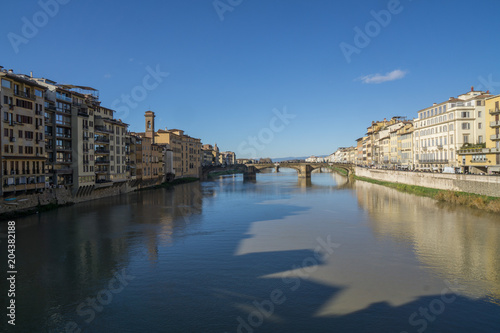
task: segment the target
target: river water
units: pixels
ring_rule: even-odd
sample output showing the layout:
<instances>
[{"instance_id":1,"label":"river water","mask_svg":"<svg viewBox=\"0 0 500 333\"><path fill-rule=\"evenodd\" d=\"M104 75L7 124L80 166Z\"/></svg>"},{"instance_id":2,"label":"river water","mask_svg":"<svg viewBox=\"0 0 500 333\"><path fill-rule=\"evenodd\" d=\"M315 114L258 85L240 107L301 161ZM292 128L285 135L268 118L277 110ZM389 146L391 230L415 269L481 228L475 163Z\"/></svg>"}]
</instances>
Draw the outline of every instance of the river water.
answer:
<instances>
[{"instance_id":1,"label":"river water","mask_svg":"<svg viewBox=\"0 0 500 333\"><path fill-rule=\"evenodd\" d=\"M311 181L299 180L295 171L282 169L280 173L261 173L255 182L244 182L241 175L225 176L212 181L181 185L169 190L149 190L76 205L16 220L16 326L7 325L8 316L2 319L0 331L11 332L365 332L500 332L500 219L498 215L437 204L433 199L419 197L364 182L346 183L343 177L330 173L313 173ZM7 239L1 238L1 271L7 272ZM8 282L3 278L0 284L4 310L7 305ZM6 233L7 224L1 223L0 232Z\"/></svg>"}]
</instances>

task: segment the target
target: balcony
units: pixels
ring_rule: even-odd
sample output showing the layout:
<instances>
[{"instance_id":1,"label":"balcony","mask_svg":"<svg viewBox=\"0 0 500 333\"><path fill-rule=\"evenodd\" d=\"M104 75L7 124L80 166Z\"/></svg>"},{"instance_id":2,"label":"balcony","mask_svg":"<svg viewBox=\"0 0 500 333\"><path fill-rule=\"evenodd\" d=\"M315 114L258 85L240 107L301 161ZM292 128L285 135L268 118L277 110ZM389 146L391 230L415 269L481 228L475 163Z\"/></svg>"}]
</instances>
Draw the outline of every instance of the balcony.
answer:
<instances>
[{"instance_id":1,"label":"balcony","mask_svg":"<svg viewBox=\"0 0 500 333\"><path fill-rule=\"evenodd\" d=\"M109 143L109 139L105 137L103 137L97 136L99 137L95 137L95 140L94 138L95 143Z\"/></svg>"},{"instance_id":2,"label":"balcony","mask_svg":"<svg viewBox=\"0 0 500 333\"><path fill-rule=\"evenodd\" d=\"M433 159L429 160L419 160L419 163L422 164L447 164L448 162L448 160L446 159Z\"/></svg>"},{"instance_id":3,"label":"balcony","mask_svg":"<svg viewBox=\"0 0 500 333\"><path fill-rule=\"evenodd\" d=\"M490 138L493 142L494 141L500 140L500 134L493 134L495 135L491 135Z\"/></svg>"},{"instance_id":4,"label":"balcony","mask_svg":"<svg viewBox=\"0 0 500 333\"><path fill-rule=\"evenodd\" d=\"M495 108L493 109L489 109L489 113L493 115L500 114L500 110L499 108Z\"/></svg>"},{"instance_id":5,"label":"balcony","mask_svg":"<svg viewBox=\"0 0 500 333\"><path fill-rule=\"evenodd\" d=\"M67 102L71 103L73 102L71 97L66 96L58 92L56 92L56 98Z\"/></svg>"},{"instance_id":6,"label":"balcony","mask_svg":"<svg viewBox=\"0 0 500 333\"><path fill-rule=\"evenodd\" d=\"M71 139L71 134L63 133L56 133L56 137L60 138Z\"/></svg>"},{"instance_id":7,"label":"balcony","mask_svg":"<svg viewBox=\"0 0 500 333\"><path fill-rule=\"evenodd\" d=\"M104 126L100 126L96 125L95 128L95 132L109 133L113 133L113 131L108 129Z\"/></svg>"},{"instance_id":8,"label":"balcony","mask_svg":"<svg viewBox=\"0 0 500 333\"><path fill-rule=\"evenodd\" d=\"M97 155L106 154L110 154L110 150L106 149L98 148L100 149L95 149L95 154Z\"/></svg>"},{"instance_id":9,"label":"balcony","mask_svg":"<svg viewBox=\"0 0 500 333\"><path fill-rule=\"evenodd\" d=\"M496 127L500 127L500 121L493 121L491 122L490 123L490 127L494 128Z\"/></svg>"},{"instance_id":10,"label":"balcony","mask_svg":"<svg viewBox=\"0 0 500 333\"><path fill-rule=\"evenodd\" d=\"M56 123L56 125L62 126L71 127L71 122L63 121L61 121L57 120Z\"/></svg>"},{"instance_id":11,"label":"balcony","mask_svg":"<svg viewBox=\"0 0 500 333\"><path fill-rule=\"evenodd\" d=\"M95 161L95 165L105 165L110 164L110 161L106 159L98 158Z\"/></svg>"},{"instance_id":12,"label":"balcony","mask_svg":"<svg viewBox=\"0 0 500 333\"><path fill-rule=\"evenodd\" d=\"M438 144L440 145L437 145L437 148L441 150L443 149L443 145L442 144Z\"/></svg>"},{"instance_id":13,"label":"balcony","mask_svg":"<svg viewBox=\"0 0 500 333\"><path fill-rule=\"evenodd\" d=\"M20 97L29 99L34 101L35 99L36 101L36 96L34 95L32 95L26 92L18 91L15 90L14 93L14 95Z\"/></svg>"},{"instance_id":14,"label":"balcony","mask_svg":"<svg viewBox=\"0 0 500 333\"><path fill-rule=\"evenodd\" d=\"M55 111L57 110L55 105L53 104L49 104L45 106L45 110Z\"/></svg>"},{"instance_id":15,"label":"balcony","mask_svg":"<svg viewBox=\"0 0 500 333\"><path fill-rule=\"evenodd\" d=\"M72 147L71 146L67 146L57 145L56 148L57 150L72 151Z\"/></svg>"}]
</instances>

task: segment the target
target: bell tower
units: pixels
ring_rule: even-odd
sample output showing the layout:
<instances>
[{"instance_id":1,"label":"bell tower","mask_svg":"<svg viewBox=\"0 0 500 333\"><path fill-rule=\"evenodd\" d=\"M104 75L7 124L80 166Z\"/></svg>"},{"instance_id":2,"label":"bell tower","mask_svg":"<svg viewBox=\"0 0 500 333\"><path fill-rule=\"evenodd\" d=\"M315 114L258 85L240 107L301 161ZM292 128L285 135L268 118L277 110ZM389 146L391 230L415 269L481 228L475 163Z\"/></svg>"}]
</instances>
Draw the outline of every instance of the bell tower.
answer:
<instances>
[{"instance_id":1,"label":"bell tower","mask_svg":"<svg viewBox=\"0 0 500 333\"><path fill-rule=\"evenodd\" d=\"M154 123L155 115L153 111L146 111L145 114L145 136L151 138L151 142L154 143L154 139L155 127Z\"/></svg>"}]
</instances>

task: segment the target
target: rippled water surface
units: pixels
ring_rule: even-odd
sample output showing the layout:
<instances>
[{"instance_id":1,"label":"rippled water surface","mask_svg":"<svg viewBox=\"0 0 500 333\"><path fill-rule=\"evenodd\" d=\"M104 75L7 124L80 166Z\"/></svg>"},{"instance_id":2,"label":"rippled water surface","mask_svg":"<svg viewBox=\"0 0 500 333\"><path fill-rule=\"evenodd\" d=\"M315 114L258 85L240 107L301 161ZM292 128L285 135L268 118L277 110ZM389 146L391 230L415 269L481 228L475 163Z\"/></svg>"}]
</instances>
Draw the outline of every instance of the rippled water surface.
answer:
<instances>
[{"instance_id":1,"label":"rippled water surface","mask_svg":"<svg viewBox=\"0 0 500 333\"><path fill-rule=\"evenodd\" d=\"M0 329L9 332L369 332L500 332L500 216L441 205L430 199L418 197L364 182L346 184L344 178L332 173L314 173L311 181L298 180L296 173L285 169L278 173L259 173L256 182L244 182L241 175L226 176L213 181L180 185L171 190L150 190L76 205L17 220L17 235L16 327L12 327L3 320ZM6 239L1 237L1 269L6 272ZM0 283L2 293L8 289L4 278ZM5 233L6 223L1 223L0 231Z\"/></svg>"}]
</instances>

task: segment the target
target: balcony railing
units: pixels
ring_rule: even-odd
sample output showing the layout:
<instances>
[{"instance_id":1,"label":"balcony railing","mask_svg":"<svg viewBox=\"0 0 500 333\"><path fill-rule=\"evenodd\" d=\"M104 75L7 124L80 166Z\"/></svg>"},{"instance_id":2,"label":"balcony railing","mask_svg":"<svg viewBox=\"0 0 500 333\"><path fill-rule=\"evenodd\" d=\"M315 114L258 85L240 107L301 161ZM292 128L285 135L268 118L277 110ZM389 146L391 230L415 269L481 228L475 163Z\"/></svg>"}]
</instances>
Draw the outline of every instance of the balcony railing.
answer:
<instances>
[{"instance_id":1,"label":"balcony railing","mask_svg":"<svg viewBox=\"0 0 500 333\"><path fill-rule=\"evenodd\" d=\"M492 114L500 114L500 110L499 108L495 108L493 109L489 109L489 113Z\"/></svg>"},{"instance_id":2,"label":"balcony railing","mask_svg":"<svg viewBox=\"0 0 500 333\"><path fill-rule=\"evenodd\" d=\"M495 135L491 135L490 139L494 141L500 140L500 134L493 134Z\"/></svg>"},{"instance_id":3,"label":"balcony railing","mask_svg":"<svg viewBox=\"0 0 500 333\"><path fill-rule=\"evenodd\" d=\"M14 91L14 95L17 96L33 100L37 99L36 98L36 96L23 91Z\"/></svg>"},{"instance_id":4,"label":"balcony railing","mask_svg":"<svg viewBox=\"0 0 500 333\"><path fill-rule=\"evenodd\" d=\"M72 98L70 97L68 97L60 93L56 93L56 98L72 103Z\"/></svg>"},{"instance_id":5,"label":"balcony railing","mask_svg":"<svg viewBox=\"0 0 500 333\"><path fill-rule=\"evenodd\" d=\"M98 148L100 149L95 149L95 154L109 154L110 152L110 150L106 149L102 149Z\"/></svg>"},{"instance_id":6,"label":"balcony railing","mask_svg":"<svg viewBox=\"0 0 500 333\"><path fill-rule=\"evenodd\" d=\"M491 122L490 123L490 127L500 127L500 121L493 121Z\"/></svg>"},{"instance_id":7,"label":"balcony railing","mask_svg":"<svg viewBox=\"0 0 500 333\"><path fill-rule=\"evenodd\" d=\"M109 143L109 139L105 137L95 137L94 141L97 143Z\"/></svg>"},{"instance_id":8,"label":"balcony railing","mask_svg":"<svg viewBox=\"0 0 500 333\"><path fill-rule=\"evenodd\" d=\"M97 125L95 126L95 130L96 132L113 133L113 131L109 129L108 130L105 126L101 126Z\"/></svg>"},{"instance_id":9,"label":"balcony railing","mask_svg":"<svg viewBox=\"0 0 500 333\"><path fill-rule=\"evenodd\" d=\"M419 160L419 163L422 164L447 164L448 162L448 160L446 159L430 159L426 160Z\"/></svg>"}]
</instances>

